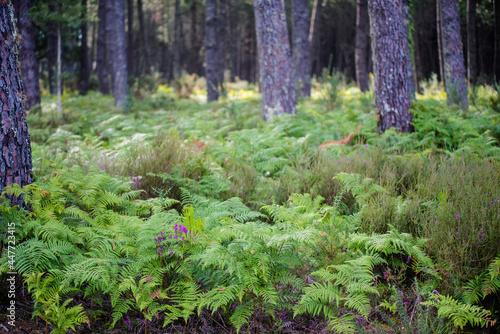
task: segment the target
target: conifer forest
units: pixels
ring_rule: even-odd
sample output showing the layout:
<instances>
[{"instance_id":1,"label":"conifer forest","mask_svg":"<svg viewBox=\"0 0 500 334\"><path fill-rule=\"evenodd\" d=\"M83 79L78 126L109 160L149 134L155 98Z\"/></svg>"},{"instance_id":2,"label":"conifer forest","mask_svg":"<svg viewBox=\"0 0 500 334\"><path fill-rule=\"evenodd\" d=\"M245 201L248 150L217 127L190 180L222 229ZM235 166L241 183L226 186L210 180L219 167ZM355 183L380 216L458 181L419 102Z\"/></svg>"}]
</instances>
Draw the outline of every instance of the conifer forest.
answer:
<instances>
[{"instance_id":1,"label":"conifer forest","mask_svg":"<svg viewBox=\"0 0 500 334\"><path fill-rule=\"evenodd\" d=\"M0 333L37 334L327 334L491 334L500 333L500 0L0 0Z\"/></svg>"}]
</instances>

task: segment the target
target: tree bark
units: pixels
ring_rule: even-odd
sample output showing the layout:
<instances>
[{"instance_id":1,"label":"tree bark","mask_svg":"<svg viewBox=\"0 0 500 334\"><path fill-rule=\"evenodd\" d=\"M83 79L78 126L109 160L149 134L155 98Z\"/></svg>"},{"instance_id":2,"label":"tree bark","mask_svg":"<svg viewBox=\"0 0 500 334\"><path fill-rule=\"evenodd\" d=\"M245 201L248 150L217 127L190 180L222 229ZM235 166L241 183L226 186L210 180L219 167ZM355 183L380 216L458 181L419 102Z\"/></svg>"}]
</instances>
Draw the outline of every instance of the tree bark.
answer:
<instances>
[{"instance_id":1,"label":"tree bark","mask_svg":"<svg viewBox=\"0 0 500 334\"><path fill-rule=\"evenodd\" d=\"M415 92L415 81L413 60L412 53L412 47L410 39L410 35L411 33L410 28L412 20L410 9L410 0L403 0L403 3L404 31L406 35L406 39L408 42L404 44L405 48L405 52L407 53L407 65L406 65L408 73L408 92L411 100L415 100L416 97Z\"/></svg>"},{"instance_id":2,"label":"tree bark","mask_svg":"<svg viewBox=\"0 0 500 334\"><path fill-rule=\"evenodd\" d=\"M310 25L309 36L309 41L311 49L311 67L311 73L317 76L321 76L320 52L319 48L320 46L319 31L321 12L321 8L324 0L314 0L313 10L312 12Z\"/></svg>"},{"instance_id":3,"label":"tree bark","mask_svg":"<svg viewBox=\"0 0 500 334\"><path fill-rule=\"evenodd\" d=\"M13 7L10 0L0 2L0 54L0 99L0 121L2 125L0 129L0 141L2 149L0 156L0 193L5 187L14 183L24 186L32 182L32 158L28 126L22 97L24 93L18 65L18 51L15 24L13 18ZM18 198L14 197L10 199L14 205L24 206L23 197Z\"/></svg>"},{"instance_id":4,"label":"tree bark","mask_svg":"<svg viewBox=\"0 0 500 334\"><path fill-rule=\"evenodd\" d=\"M441 36L445 83L448 105L458 104L463 109L468 109L468 104L466 80L466 74L463 55L463 47L460 30L460 22L458 10L458 2L455 0L438 0L440 9L440 25Z\"/></svg>"},{"instance_id":5,"label":"tree bark","mask_svg":"<svg viewBox=\"0 0 500 334\"><path fill-rule=\"evenodd\" d=\"M139 25L142 35L142 47L144 52L144 56L146 67L146 74L151 74L153 69L153 63L151 57L151 52L149 47L147 30L145 24L144 19L144 15L142 3L142 0L137 0L137 4L139 21Z\"/></svg>"},{"instance_id":6,"label":"tree bark","mask_svg":"<svg viewBox=\"0 0 500 334\"><path fill-rule=\"evenodd\" d=\"M468 78L469 88L475 85L477 81L477 64L476 29L476 24L475 20L476 14L476 0L467 0L467 48L468 56L467 54L468 70Z\"/></svg>"},{"instance_id":7,"label":"tree bark","mask_svg":"<svg viewBox=\"0 0 500 334\"><path fill-rule=\"evenodd\" d=\"M309 97L311 90L311 67L310 46L308 37L309 33L309 25L308 0L293 0L292 9L292 26L293 48L293 73L295 90L298 96Z\"/></svg>"},{"instance_id":8,"label":"tree bark","mask_svg":"<svg viewBox=\"0 0 500 334\"><path fill-rule=\"evenodd\" d=\"M440 0L436 0L436 12L437 38L438 50L439 72L441 81L445 84L444 65L443 55L442 40L441 27Z\"/></svg>"},{"instance_id":9,"label":"tree bark","mask_svg":"<svg viewBox=\"0 0 500 334\"><path fill-rule=\"evenodd\" d=\"M368 7L367 0L357 0L356 34L355 49L355 55L356 77L358 86L362 92L369 90L368 69L369 33L369 28Z\"/></svg>"},{"instance_id":10,"label":"tree bark","mask_svg":"<svg viewBox=\"0 0 500 334\"><path fill-rule=\"evenodd\" d=\"M178 78L182 75L181 60L180 54L181 40L181 27L180 4L180 0L175 0L174 28L174 41L173 45L174 59L173 65L174 69L173 70L174 78Z\"/></svg>"},{"instance_id":11,"label":"tree bark","mask_svg":"<svg viewBox=\"0 0 500 334\"><path fill-rule=\"evenodd\" d=\"M495 27L495 31L494 52L494 77L495 82L496 82L500 81L500 0L495 0L493 1L494 7Z\"/></svg>"},{"instance_id":12,"label":"tree bark","mask_svg":"<svg viewBox=\"0 0 500 334\"><path fill-rule=\"evenodd\" d=\"M80 84L80 89L79 91L80 95L86 95L88 91L89 80L90 74L90 66L88 45L88 41L87 16L87 0L82 0L82 14L81 32L82 36L81 43L81 55L80 61L81 61Z\"/></svg>"},{"instance_id":13,"label":"tree bark","mask_svg":"<svg viewBox=\"0 0 500 334\"><path fill-rule=\"evenodd\" d=\"M217 59L220 55L218 49L218 44L217 34L218 30L217 7L217 0L206 0L206 18L205 39L206 69L205 69L207 85L207 100L208 102L217 100L219 96L219 91L220 81L218 66L219 68L219 60Z\"/></svg>"},{"instance_id":14,"label":"tree bark","mask_svg":"<svg viewBox=\"0 0 500 334\"><path fill-rule=\"evenodd\" d=\"M62 116L62 103L61 99L62 95L62 79L61 75L62 63L62 48L61 33L61 29L59 25L57 28L57 54L56 67L57 65L56 74L56 79L57 101L57 114L60 119Z\"/></svg>"},{"instance_id":15,"label":"tree bark","mask_svg":"<svg viewBox=\"0 0 500 334\"><path fill-rule=\"evenodd\" d=\"M133 63L133 59L134 41L134 30L133 32L134 15L133 0L127 0L127 69L131 75L138 75L134 69Z\"/></svg>"},{"instance_id":16,"label":"tree bark","mask_svg":"<svg viewBox=\"0 0 500 334\"><path fill-rule=\"evenodd\" d=\"M228 11L229 15L228 16L229 24L230 58L231 62L230 63L231 68L230 69L230 80L234 83L236 76L240 75L238 71L238 42L236 37L237 35L237 29L236 25L237 19L236 15L233 1L229 0L228 5Z\"/></svg>"},{"instance_id":17,"label":"tree bark","mask_svg":"<svg viewBox=\"0 0 500 334\"><path fill-rule=\"evenodd\" d=\"M99 89L102 94L110 94L109 71L109 64L107 54L107 38L108 40L106 29L107 24L106 21L107 2L112 0L99 0L98 15L99 22L98 23L98 29L97 52L97 68L99 84Z\"/></svg>"},{"instance_id":18,"label":"tree bark","mask_svg":"<svg viewBox=\"0 0 500 334\"><path fill-rule=\"evenodd\" d=\"M256 27L258 58L260 88L262 95L262 116L264 120L270 121L281 113L296 114L296 97L293 85L292 64L287 28L284 1L280 0L271 1L267 0L254 0L254 7Z\"/></svg>"},{"instance_id":19,"label":"tree bark","mask_svg":"<svg viewBox=\"0 0 500 334\"><path fill-rule=\"evenodd\" d=\"M36 48L35 41L36 29L32 19L28 15L30 10L34 4L34 0L22 0L17 4L20 4L19 11L19 27L21 39L20 42L20 53L21 71L25 95L24 101L26 110L37 112L41 110L40 86L39 85L39 65L36 56Z\"/></svg>"},{"instance_id":20,"label":"tree bark","mask_svg":"<svg viewBox=\"0 0 500 334\"><path fill-rule=\"evenodd\" d=\"M218 54L218 62L217 73L220 91L222 94L225 90L224 83L224 74L226 67L226 40L227 18L227 14L226 9L227 5L226 0L219 0L218 11L217 42L216 46Z\"/></svg>"},{"instance_id":21,"label":"tree bark","mask_svg":"<svg viewBox=\"0 0 500 334\"><path fill-rule=\"evenodd\" d=\"M57 95L57 77L56 73L57 61L58 31L57 23L51 20L48 24L47 41L47 53L48 69L49 91L51 95ZM56 1L49 1L49 13L54 14L58 12Z\"/></svg>"},{"instance_id":22,"label":"tree bark","mask_svg":"<svg viewBox=\"0 0 500 334\"><path fill-rule=\"evenodd\" d=\"M408 68L408 55L406 51L408 40L405 30L403 7L402 0L369 0L369 13L370 17L375 83L375 103L378 110L378 132L382 133L393 126L402 132L413 132L412 117L410 110L410 102Z\"/></svg>"}]
</instances>

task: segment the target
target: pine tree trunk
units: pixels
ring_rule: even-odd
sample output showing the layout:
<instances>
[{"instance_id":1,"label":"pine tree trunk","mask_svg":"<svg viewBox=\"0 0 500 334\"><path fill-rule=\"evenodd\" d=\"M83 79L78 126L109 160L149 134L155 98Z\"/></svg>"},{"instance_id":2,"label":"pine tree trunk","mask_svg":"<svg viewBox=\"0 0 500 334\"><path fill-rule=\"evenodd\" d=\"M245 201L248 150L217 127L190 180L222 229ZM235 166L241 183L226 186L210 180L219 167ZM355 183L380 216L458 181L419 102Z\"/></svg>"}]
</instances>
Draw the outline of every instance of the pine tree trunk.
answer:
<instances>
[{"instance_id":1,"label":"pine tree trunk","mask_svg":"<svg viewBox=\"0 0 500 334\"><path fill-rule=\"evenodd\" d=\"M495 27L495 31L494 52L494 77L495 82L499 82L500 80L500 0L495 0L493 1L494 7Z\"/></svg>"},{"instance_id":2,"label":"pine tree trunk","mask_svg":"<svg viewBox=\"0 0 500 334\"><path fill-rule=\"evenodd\" d=\"M475 20L476 14L476 0L467 0L467 48L468 56L467 54L468 68L468 77L469 87L475 85L477 81L477 59L476 36L476 24Z\"/></svg>"},{"instance_id":3,"label":"pine tree trunk","mask_svg":"<svg viewBox=\"0 0 500 334\"><path fill-rule=\"evenodd\" d=\"M238 42L236 37L237 35L237 30L236 26L237 18L235 12L233 0L229 0L228 5L228 13L229 27L230 63L230 80L234 83L236 76L239 76L237 69L238 69Z\"/></svg>"},{"instance_id":4,"label":"pine tree trunk","mask_svg":"<svg viewBox=\"0 0 500 334\"><path fill-rule=\"evenodd\" d=\"M174 78L179 78L182 74L180 51L181 43L181 27L180 4L180 0L175 0L174 28L174 41L173 46L174 60L173 64L174 68L173 70Z\"/></svg>"},{"instance_id":5,"label":"pine tree trunk","mask_svg":"<svg viewBox=\"0 0 500 334\"><path fill-rule=\"evenodd\" d=\"M439 72L442 83L445 84L444 65L443 53L442 42L441 26L440 11L440 0L436 0L436 15L437 37L438 50Z\"/></svg>"},{"instance_id":6,"label":"pine tree trunk","mask_svg":"<svg viewBox=\"0 0 500 334\"><path fill-rule=\"evenodd\" d=\"M87 0L82 0L82 15L81 32L82 36L81 43L81 56L80 60L81 62L80 85L80 89L79 91L80 95L86 95L88 91L89 80L90 72L90 67L89 56L88 44L87 14Z\"/></svg>"},{"instance_id":7,"label":"pine tree trunk","mask_svg":"<svg viewBox=\"0 0 500 334\"><path fill-rule=\"evenodd\" d=\"M356 34L355 49L355 55L356 77L358 86L362 92L369 90L368 69L369 33L369 28L368 7L367 0L357 0Z\"/></svg>"},{"instance_id":8,"label":"pine tree trunk","mask_svg":"<svg viewBox=\"0 0 500 334\"><path fill-rule=\"evenodd\" d=\"M463 47L460 30L460 22L458 10L458 2L455 0L438 0L440 9L440 25L442 47L443 63L444 67L445 85L448 105L458 104L463 109L468 109L468 104L466 80L466 74L463 55Z\"/></svg>"},{"instance_id":9,"label":"pine tree trunk","mask_svg":"<svg viewBox=\"0 0 500 334\"><path fill-rule=\"evenodd\" d=\"M276 116L282 113L292 114L296 114L296 97L293 85L292 64L287 28L284 1L280 0L271 1L267 0L254 0L254 7L256 27L260 89L262 94L262 119L270 121Z\"/></svg>"},{"instance_id":10,"label":"pine tree trunk","mask_svg":"<svg viewBox=\"0 0 500 334\"><path fill-rule=\"evenodd\" d=\"M378 110L378 132L382 133L393 126L402 132L413 132L412 117L410 110L410 102L407 51L405 45L408 41L404 17L402 0L369 0L369 13L370 17L375 83L375 103Z\"/></svg>"},{"instance_id":11,"label":"pine tree trunk","mask_svg":"<svg viewBox=\"0 0 500 334\"><path fill-rule=\"evenodd\" d=\"M13 7L10 0L0 2L0 54L0 103L0 121L2 125L0 129L0 141L2 149L0 156L0 193L5 187L14 183L24 186L32 182L32 160L29 131L22 97L24 93L18 65L18 47L15 39L16 31L13 19ZM10 198L14 205L24 206L23 198Z\"/></svg>"},{"instance_id":12,"label":"pine tree trunk","mask_svg":"<svg viewBox=\"0 0 500 334\"><path fill-rule=\"evenodd\" d=\"M206 69L205 69L207 85L207 102L218 100L219 93L218 89L220 84L219 79L219 63L218 56L219 58L217 33L218 31L217 8L217 0L206 0L206 18L205 39Z\"/></svg>"},{"instance_id":13,"label":"pine tree trunk","mask_svg":"<svg viewBox=\"0 0 500 334\"><path fill-rule=\"evenodd\" d=\"M219 62L217 70L218 74L217 73L218 79L220 92L223 93L225 89L224 84L224 74L226 67L226 41L227 19L227 14L226 9L227 5L226 0L219 0L218 11L218 25L217 40L218 62Z\"/></svg>"},{"instance_id":14,"label":"pine tree trunk","mask_svg":"<svg viewBox=\"0 0 500 334\"><path fill-rule=\"evenodd\" d=\"M133 61L134 40L134 30L133 32L134 15L133 0L127 0L127 68L130 74L135 76L139 75L137 74L134 68Z\"/></svg>"},{"instance_id":15,"label":"pine tree trunk","mask_svg":"<svg viewBox=\"0 0 500 334\"><path fill-rule=\"evenodd\" d=\"M59 25L57 28L57 53L56 68L57 66L56 73L56 79L57 101L57 112L58 118L62 118L62 100L61 102L62 94L62 79L61 75L62 61L62 51L61 30Z\"/></svg>"},{"instance_id":16,"label":"pine tree trunk","mask_svg":"<svg viewBox=\"0 0 500 334\"><path fill-rule=\"evenodd\" d=\"M48 73L49 87L49 91L51 95L57 95L57 68L57 54L58 50L57 45L58 40L57 33L57 25L54 21L49 21L48 25L47 40L47 51ZM53 1L49 1L49 13L54 16L57 12L57 4Z\"/></svg>"},{"instance_id":17,"label":"pine tree trunk","mask_svg":"<svg viewBox=\"0 0 500 334\"><path fill-rule=\"evenodd\" d=\"M415 92L415 83L414 68L412 56L412 51L410 43L410 28L412 17L411 19L410 6L410 0L403 0L404 31L406 35L406 40L408 41L405 45L405 51L407 54L406 58L407 62L406 67L408 71L408 85L409 87L408 92L411 100L415 100L416 97Z\"/></svg>"},{"instance_id":18,"label":"pine tree trunk","mask_svg":"<svg viewBox=\"0 0 500 334\"><path fill-rule=\"evenodd\" d=\"M308 37L309 33L309 25L308 0L292 0L292 26L293 48L293 69L294 85L297 96L309 97L311 92L311 67L310 46Z\"/></svg>"},{"instance_id":19,"label":"pine tree trunk","mask_svg":"<svg viewBox=\"0 0 500 334\"><path fill-rule=\"evenodd\" d=\"M36 56L36 48L35 41L36 29L32 19L28 15L30 10L34 3L34 0L23 0L19 2L20 6L19 11L19 22L21 40L20 43L20 51L21 73L24 87L25 97L25 109L34 112L41 111L41 103L39 81L39 65Z\"/></svg>"},{"instance_id":20,"label":"pine tree trunk","mask_svg":"<svg viewBox=\"0 0 500 334\"><path fill-rule=\"evenodd\" d=\"M313 10L312 12L310 25L309 36L309 41L311 49L311 73L317 76L321 76L320 52L319 47L320 49L319 29L320 25L321 9L323 0L314 0Z\"/></svg>"},{"instance_id":21,"label":"pine tree trunk","mask_svg":"<svg viewBox=\"0 0 500 334\"><path fill-rule=\"evenodd\" d=\"M98 73L99 89L102 94L110 94L109 69L109 64L107 54L107 36L106 27L107 25L106 20L107 2L112 0L99 0L98 15L99 23L98 21L97 54L97 69Z\"/></svg>"},{"instance_id":22,"label":"pine tree trunk","mask_svg":"<svg viewBox=\"0 0 500 334\"><path fill-rule=\"evenodd\" d=\"M142 35L142 48L144 52L144 57L146 66L146 70L145 72L150 75L153 68L153 66L151 56L151 52L149 47L147 31L144 20L144 15L143 11L142 0L137 0L137 4L139 21L139 25Z\"/></svg>"},{"instance_id":23,"label":"pine tree trunk","mask_svg":"<svg viewBox=\"0 0 500 334\"><path fill-rule=\"evenodd\" d=\"M127 77L128 77L126 56L127 52L125 26L125 5L124 1L118 0L108 0L106 20L107 47L109 59L111 63L111 67L112 89L116 107L121 108L125 107L127 91Z\"/></svg>"}]
</instances>

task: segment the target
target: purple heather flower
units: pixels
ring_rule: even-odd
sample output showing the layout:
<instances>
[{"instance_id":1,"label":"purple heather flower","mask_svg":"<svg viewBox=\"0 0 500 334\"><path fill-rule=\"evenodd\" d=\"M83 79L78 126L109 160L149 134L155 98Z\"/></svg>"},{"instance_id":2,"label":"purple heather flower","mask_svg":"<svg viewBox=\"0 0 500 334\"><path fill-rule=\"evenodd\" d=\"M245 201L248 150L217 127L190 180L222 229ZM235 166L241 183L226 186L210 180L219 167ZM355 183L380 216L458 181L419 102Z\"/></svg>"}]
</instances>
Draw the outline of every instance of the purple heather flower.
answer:
<instances>
[{"instance_id":1,"label":"purple heather flower","mask_svg":"<svg viewBox=\"0 0 500 334\"><path fill-rule=\"evenodd\" d=\"M226 174L225 174L221 177L225 178L226 176Z\"/></svg>"},{"instance_id":2,"label":"purple heather flower","mask_svg":"<svg viewBox=\"0 0 500 334\"><path fill-rule=\"evenodd\" d=\"M178 230L178 224L175 224L174 230Z\"/></svg>"},{"instance_id":3,"label":"purple heather flower","mask_svg":"<svg viewBox=\"0 0 500 334\"><path fill-rule=\"evenodd\" d=\"M170 255L173 255L173 251L172 252L171 250Z\"/></svg>"},{"instance_id":4,"label":"purple heather flower","mask_svg":"<svg viewBox=\"0 0 500 334\"><path fill-rule=\"evenodd\" d=\"M368 144L365 144L365 148L368 148Z\"/></svg>"},{"instance_id":5,"label":"purple heather flower","mask_svg":"<svg viewBox=\"0 0 500 334\"><path fill-rule=\"evenodd\" d=\"M104 171L104 165L102 165L98 168L103 171Z\"/></svg>"}]
</instances>

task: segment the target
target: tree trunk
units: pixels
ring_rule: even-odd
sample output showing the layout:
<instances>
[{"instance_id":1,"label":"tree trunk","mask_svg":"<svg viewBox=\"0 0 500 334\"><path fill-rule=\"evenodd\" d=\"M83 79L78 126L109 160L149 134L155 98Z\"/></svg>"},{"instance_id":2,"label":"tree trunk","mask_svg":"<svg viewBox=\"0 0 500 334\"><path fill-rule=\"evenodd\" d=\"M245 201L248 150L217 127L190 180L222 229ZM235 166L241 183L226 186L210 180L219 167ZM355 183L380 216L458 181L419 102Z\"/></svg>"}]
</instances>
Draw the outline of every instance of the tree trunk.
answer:
<instances>
[{"instance_id":1,"label":"tree trunk","mask_svg":"<svg viewBox=\"0 0 500 334\"><path fill-rule=\"evenodd\" d=\"M119 108L124 108L125 106L127 90L127 75L128 77L126 56L127 50L126 45L125 22L125 3L120 0L108 0L107 6L106 23L107 46L108 56L111 66L112 90L115 101L115 106Z\"/></svg>"},{"instance_id":2,"label":"tree trunk","mask_svg":"<svg viewBox=\"0 0 500 334\"><path fill-rule=\"evenodd\" d=\"M180 51L181 43L181 27L180 4L180 0L175 0L174 28L174 41L173 45L174 59L173 65L174 67L173 71L174 75L174 78L179 78L182 74Z\"/></svg>"},{"instance_id":3,"label":"tree trunk","mask_svg":"<svg viewBox=\"0 0 500 334\"><path fill-rule=\"evenodd\" d=\"M448 105L458 104L463 109L468 109L468 104L466 80L466 74L463 55L463 47L460 30L460 22L458 10L458 2L455 0L438 0L440 9L440 25L441 36L445 83Z\"/></svg>"},{"instance_id":4,"label":"tree trunk","mask_svg":"<svg viewBox=\"0 0 500 334\"><path fill-rule=\"evenodd\" d=\"M475 21L476 13L476 0L467 0L467 48L468 56L467 54L468 68L468 77L469 87L475 85L477 81L477 59L476 36L476 25Z\"/></svg>"},{"instance_id":5,"label":"tree trunk","mask_svg":"<svg viewBox=\"0 0 500 334\"><path fill-rule=\"evenodd\" d=\"M311 49L311 67L311 73L317 76L321 75L320 53L319 46L320 48L319 30L321 13L321 9L323 0L314 0L313 10L312 12L310 25L309 36L309 41Z\"/></svg>"},{"instance_id":6,"label":"tree trunk","mask_svg":"<svg viewBox=\"0 0 500 334\"><path fill-rule=\"evenodd\" d=\"M230 67L231 65L230 72L230 80L234 83L236 76L239 76L237 69L238 69L238 42L236 37L237 35L237 29L236 27L237 19L234 7L234 0L229 0L228 4L228 8L229 16L228 15L229 23L229 38L230 44L229 42L230 48Z\"/></svg>"},{"instance_id":7,"label":"tree trunk","mask_svg":"<svg viewBox=\"0 0 500 334\"><path fill-rule=\"evenodd\" d=\"M218 13L218 22L217 43L216 45L218 53L218 61L219 63L217 68L218 74L217 73L218 79L220 92L223 93L225 89L224 84L224 74L226 67L226 36L227 22L226 9L227 5L226 0L219 0Z\"/></svg>"},{"instance_id":8,"label":"tree trunk","mask_svg":"<svg viewBox=\"0 0 500 334\"><path fill-rule=\"evenodd\" d=\"M19 23L21 40L20 43L21 73L24 87L25 97L25 104L26 110L30 110L36 112L41 110L40 101L41 103L39 81L39 65L36 56L36 48L35 41L36 29L32 19L28 15L30 10L34 3L34 0L20 0L19 17Z\"/></svg>"},{"instance_id":9,"label":"tree trunk","mask_svg":"<svg viewBox=\"0 0 500 334\"><path fill-rule=\"evenodd\" d=\"M375 103L378 110L378 132L382 133L393 126L402 132L413 132L411 112L409 112L410 104L408 69L408 54L405 46L408 42L404 21L403 5L402 0L369 0L369 13L370 17L375 83Z\"/></svg>"},{"instance_id":10,"label":"tree trunk","mask_svg":"<svg viewBox=\"0 0 500 334\"><path fill-rule=\"evenodd\" d=\"M495 79L494 77L495 82L496 82L500 81L500 0L495 0L493 1L494 7L495 27L495 31L494 54L494 73Z\"/></svg>"},{"instance_id":11,"label":"tree trunk","mask_svg":"<svg viewBox=\"0 0 500 334\"><path fill-rule=\"evenodd\" d=\"M273 1L263 0L254 0L254 7L256 27L258 58L260 88L262 95L262 119L270 121L276 116L282 113L292 114L296 114L296 97L293 85L292 66L291 53L289 43L285 11L284 0L277 0Z\"/></svg>"},{"instance_id":12,"label":"tree trunk","mask_svg":"<svg viewBox=\"0 0 500 334\"><path fill-rule=\"evenodd\" d=\"M294 87L298 96L309 97L311 92L311 67L310 46L308 37L309 33L309 25L308 0L293 0L292 9L292 26L293 48L293 67Z\"/></svg>"},{"instance_id":13,"label":"tree trunk","mask_svg":"<svg viewBox=\"0 0 500 334\"><path fill-rule=\"evenodd\" d=\"M368 71L369 31L368 4L366 0L357 0L356 34L355 49L355 55L356 77L358 85L361 91L369 91Z\"/></svg>"},{"instance_id":14,"label":"tree trunk","mask_svg":"<svg viewBox=\"0 0 500 334\"><path fill-rule=\"evenodd\" d=\"M89 57L88 42L87 38L88 34L87 23L87 0L82 0L82 16L81 31L82 35L81 44L81 62L80 85L80 89L79 91L80 95L86 95L88 91L89 80L90 72L90 66Z\"/></svg>"},{"instance_id":15,"label":"tree trunk","mask_svg":"<svg viewBox=\"0 0 500 334\"><path fill-rule=\"evenodd\" d=\"M440 9L440 0L436 0L436 18L437 34L438 54L440 78L444 85L445 84L444 65L443 55L442 40L441 28Z\"/></svg>"},{"instance_id":16,"label":"tree trunk","mask_svg":"<svg viewBox=\"0 0 500 334\"><path fill-rule=\"evenodd\" d=\"M48 22L47 43L47 53L48 69L49 91L51 95L57 95L57 77L56 73L57 61L57 54L58 50L57 45L58 42L57 31L58 28L56 23L52 20ZM53 1L49 1L49 13L52 15L56 15L57 11L57 4Z\"/></svg>"},{"instance_id":17,"label":"tree trunk","mask_svg":"<svg viewBox=\"0 0 500 334\"><path fill-rule=\"evenodd\" d=\"M134 30L133 32L134 15L133 0L127 0L127 57L127 66L128 70L131 75L138 75L134 69L133 63L134 57L133 59L134 41Z\"/></svg>"},{"instance_id":18,"label":"tree trunk","mask_svg":"<svg viewBox=\"0 0 500 334\"><path fill-rule=\"evenodd\" d=\"M109 71L109 65L107 55L107 45L106 20L107 2L112 0L99 0L98 15L99 22L98 23L98 29L97 52L97 66L99 85L99 89L102 94L110 94Z\"/></svg>"},{"instance_id":19,"label":"tree trunk","mask_svg":"<svg viewBox=\"0 0 500 334\"><path fill-rule=\"evenodd\" d=\"M410 38L411 34L410 28L412 20L410 9L410 0L403 0L403 3L404 31L406 35L406 39L408 42L404 44L405 48L407 62L406 66L408 73L408 92L411 100L415 100L415 84L414 69L412 53L413 52Z\"/></svg>"},{"instance_id":20,"label":"tree trunk","mask_svg":"<svg viewBox=\"0 0 500 334\"><path fill-rule=\"evenodd\" d=\"M205 41L206 65L205 74L206 72L207 90L207 102L218 100L219 93L218 89L220 84L218 71L219 63L218 59L219 55L217 42L218 44L217 34L218 30L217 9L217 0L206 0L206 18Z\"/></svg>"},{"instance_id":21,"label":"tree trunk","mask_svg":"<svg viewBox=\"0 0 500 334\"><path fill-rule=\"evenodd\" d=\"M32 159L28 126L22 97L24 93L18 66L18 51L15 24L13 18L13 7L10 0L0 2L0 54L0 103L0 121L2 125L0 129L0 141L2 149L0 156L0 193L5 187L14 183L24 186L32 182ZM14 205L24 206L23 198L10 198Z\"/></svg>"},{"instance_id":22,"label":"tree trunk","mask_svg":"<svg viewBox=\"0 0 500 334\"><path fill-rule=\"evenodd\" d=\"M139 21L139 25L142 35L142 48L144 51L144 55L146 67L146 74L151 74L153 69L153 64L152 62L150 49L149 47L147 31L144 20L144 16L142 4L142 0L137 0L138 13Z\"/></svg>"},{"instance_id":23,"label":"tree trunk","mask_svg":"<svg viewBox=\"0 0 500 334\"><path fill-rule=\"evenodd\" d=\"M61 29L59 25L57 28L57 62L56 79L57 101L57 112L58 118L62 118L62 103L61 99L62 95L62 79L61 75L62 61L61 55L62 51L61 32Z\"/></svg>"}]
</instances>

